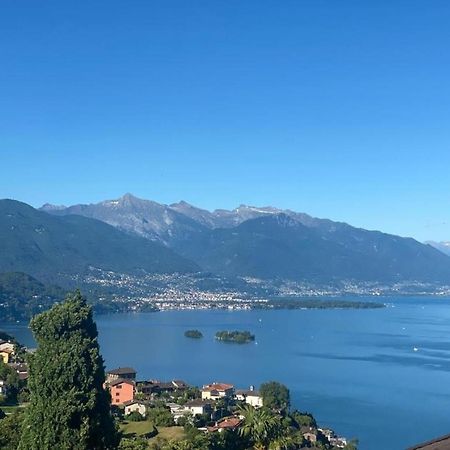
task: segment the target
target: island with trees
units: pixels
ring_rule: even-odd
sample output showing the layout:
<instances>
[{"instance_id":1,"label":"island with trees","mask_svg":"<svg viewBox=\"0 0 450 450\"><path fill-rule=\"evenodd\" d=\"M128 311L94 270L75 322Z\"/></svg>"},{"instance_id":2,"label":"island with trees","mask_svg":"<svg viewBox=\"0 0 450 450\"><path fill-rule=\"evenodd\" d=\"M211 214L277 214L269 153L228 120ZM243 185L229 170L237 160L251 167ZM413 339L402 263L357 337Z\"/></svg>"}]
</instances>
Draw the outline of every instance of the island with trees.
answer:
<instances>
[{"instance_id":1,"label":"island with trees","mask_svg":"<svg viewBox=\"0 0 450 450\"><path fill-rule=\"evenodd\" d=\"M196 329L191 329L193 330L189 330L185 331L184 335L188 338L199 339L203 337L203 335L200 331Z\"/></svg>"},{"instance_id":2,"label":"island with trees","mask_svg":"<svg viewBox=\"0 0 450 450\"><path fill-rule=\"evenodd\" d=\"M226 342L239 343L239 344L248 343L255 341L255 336L248 331L240 331L237 330L233 331L218 331L215 336L217 340Z\"/></svg>"}]
</instances>

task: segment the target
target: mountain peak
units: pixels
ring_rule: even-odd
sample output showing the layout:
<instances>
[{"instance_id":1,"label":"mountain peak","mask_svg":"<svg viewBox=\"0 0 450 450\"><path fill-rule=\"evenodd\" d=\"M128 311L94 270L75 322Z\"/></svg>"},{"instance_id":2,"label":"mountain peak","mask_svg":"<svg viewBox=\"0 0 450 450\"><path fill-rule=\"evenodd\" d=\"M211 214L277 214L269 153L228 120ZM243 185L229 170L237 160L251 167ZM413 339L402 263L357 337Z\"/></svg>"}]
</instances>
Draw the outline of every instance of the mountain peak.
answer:
<instances>
[{"instance_id":1,"label":"mountain peak","mask_svg":"<svg viewBox=\"0 0 450 450\"><path fill-rule=\"evenodd\" d=\"M125 202L132 203L138 202L142 202L146 201L142 199L137 197L131 193L126 193L121 197L120 196L119 201L122 202L127 203Z\"/></svg>"},{"instance_id":2,"label":"mountain peak","mask_svg":"<svg viewBox=\"0 0 450 450\"><path fill-rule=\"evenodd\" d=\"M107 200L103 202L100 202L99 205L103 205L113 207L115 207L127 205L132 205L144 202L146 201L137 197L130 193L125 193L124 195L116 199L111 200Z\"/></svg>"},{"instance_id":3,"label":"mountain peak","mask_svg":"<svg viewBox=\"0 0 450 450\"><path fill-rule=\"evenodd\" d=\"M48 203L46 203L39 208L39 209L45 211L58 211L66 209L66 206L64 205L56 205Z\"/></svg>"},{"instance_id":4,"label":"mountain peak","mask_svg":"<svg viewBox=\"0 0 450 450\"><path fill-rule=\"evenodd\" d=\"M182 207L189 208L195 208L193 205L183 200L178 201L180 202L173 203L169 205L172 208Z\"/></svg>"},{"instance_id":5,"label":"mountain peak","mask_svg":"<svg viewBox=\"0 0 450 450\"><path fill-rule=\"evenodd\" d=\"M128 200L139 199L131 193L128 192L124 194L121 198L121 199Z\"/></svg>"}]
</instances>

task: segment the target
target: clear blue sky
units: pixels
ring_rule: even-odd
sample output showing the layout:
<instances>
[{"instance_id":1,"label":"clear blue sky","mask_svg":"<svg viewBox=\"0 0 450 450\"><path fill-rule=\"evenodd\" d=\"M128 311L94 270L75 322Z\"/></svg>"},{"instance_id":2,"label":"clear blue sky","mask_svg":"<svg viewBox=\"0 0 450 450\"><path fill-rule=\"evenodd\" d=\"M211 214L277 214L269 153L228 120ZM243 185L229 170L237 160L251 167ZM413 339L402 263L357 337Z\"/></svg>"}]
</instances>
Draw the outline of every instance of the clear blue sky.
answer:
<instances>
[{"instance_id":1,"label":"clear blue sky","mask_svg":"<svg viewBox=\"0 0 450 450\"><path fill-rule=\"evenodd\" d=\"M0 197L15 198L39 207L44 202L63 204L94 202L128 193L166 203L183 199L204 208L232 208L239 204L274 205L420 239L450 239L450 2L446 0L309 1L223 0L37 1L1 0L0 11Z\"/></svg>"}]
</instances>

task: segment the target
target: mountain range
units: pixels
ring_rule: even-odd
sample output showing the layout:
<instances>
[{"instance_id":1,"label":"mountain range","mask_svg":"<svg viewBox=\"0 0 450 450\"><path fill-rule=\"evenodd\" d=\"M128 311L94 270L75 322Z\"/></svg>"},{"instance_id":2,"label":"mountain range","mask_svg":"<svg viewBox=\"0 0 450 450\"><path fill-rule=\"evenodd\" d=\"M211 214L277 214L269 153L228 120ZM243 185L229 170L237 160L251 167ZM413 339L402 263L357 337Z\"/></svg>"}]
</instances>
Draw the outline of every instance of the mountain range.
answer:
<instances>
[{"instance_id":1,"label":"mountain range","mask_svg":"<svg viewBox=\"0 0 450 450\"><path fill-rule=\"evenodd\" d=\"M57 216L35 209L27 204L12 200L0 200L0 272L24 272L44 281L58 281L61 275L77 275L86 273L90 266L119 272L132 273L142 270L159 273L188 272L198 271L199 267L193 262L182 257L163 244L129 233L125 233L102 221L77 215Z\"/></svg>"},{"instance_id":2,"label":"mountain range","mask_svg":"<svg viewBox=\"0 0 450 450\"><path fill-rule=\"evenodd\" d=\"M81 215L87 220L104 222L117 230L122 238L126 235L156 245L161 253L163 248L171 251L185 262L204 271L208 271L226 276L251 277L267 279L284 279L298 281L331 282L345 280L386 282L415 281L439 283L450 283L450 258L430 245L420 243L413 239L353 227L345 223L311 217L307 214L270 207L257 207L242 205L233 210L215 210L211 212L191 205L183 201L169 205L137 198L129 193L120 198L93 204L64 207L47 204L40 209L40 213L60 220L79 221Z\"/></svg>"}]
</instances>

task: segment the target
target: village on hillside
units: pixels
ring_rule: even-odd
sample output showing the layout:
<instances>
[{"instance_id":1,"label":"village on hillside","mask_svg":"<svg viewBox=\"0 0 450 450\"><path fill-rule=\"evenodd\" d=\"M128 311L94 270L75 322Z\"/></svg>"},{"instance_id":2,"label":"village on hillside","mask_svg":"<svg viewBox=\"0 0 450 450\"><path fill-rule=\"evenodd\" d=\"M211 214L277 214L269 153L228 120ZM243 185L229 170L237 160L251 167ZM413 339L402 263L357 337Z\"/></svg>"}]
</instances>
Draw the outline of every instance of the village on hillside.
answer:
<instances>
[{"instance_id":1,"label":"village on hillside","mask_svg":"<svg viewBox=\"0 0 450 450\"><path fill-rule=\"evenodd\" d=\"M118 423L123 436L132 440L146 440L150 443L175 440L183 438L186 426L204 433L221 433L225 431L238 431L243 424L245 418L241 413L242 407L246 405L256 409L262 408L265 404L265 396L251 385L246 389L236 389L233 384L215 381L198 388L178 379L169 381L151 380L137 380L137 371L129 367L120 367L106 372L104 386L110 393L112 413ZM26 407L29 397L27 386L28 369L25 359L26 352L33 352L33 349L26 349L13 340L0 340L0 407L9 415L16 409ZM331 429L318 427L313 416L307 413L295 412L303 442L300 448L345 448L348 443L346 438L337 436ZM283 385L272 381L275 386L288 391Z\"/></svg>"},{"instance_id":2,"label":"village on hillside","mask_svg":"<svg viewBox=\"0 0 450 450\"><path fill-rule=\"evenodd\" d=\"M181 380L161 381L157 380L137 381L137 374L134 369L127 367L108 370L105 385L110 390L112 407L116 409L116 414L120 414L125 421L152 418L159 414L164 417L163 424L168 425L183 425L190 421L198 430L208 433L221 432L225 430L236 430L242 425L244 417L239 414L238 406L245 404L255 408L261 408L264 404L264 397L252 385L246 389L236 389L232 383L214 382L203 385L200 389L189 385ZM331 429L317 427L310 415L305 414L304 420L305 424L300 428L304 439L313 445L318 442L325 442L337 448L344 448L347 444L347 439L336 435Z\"/></svg>"}]
</instances>

